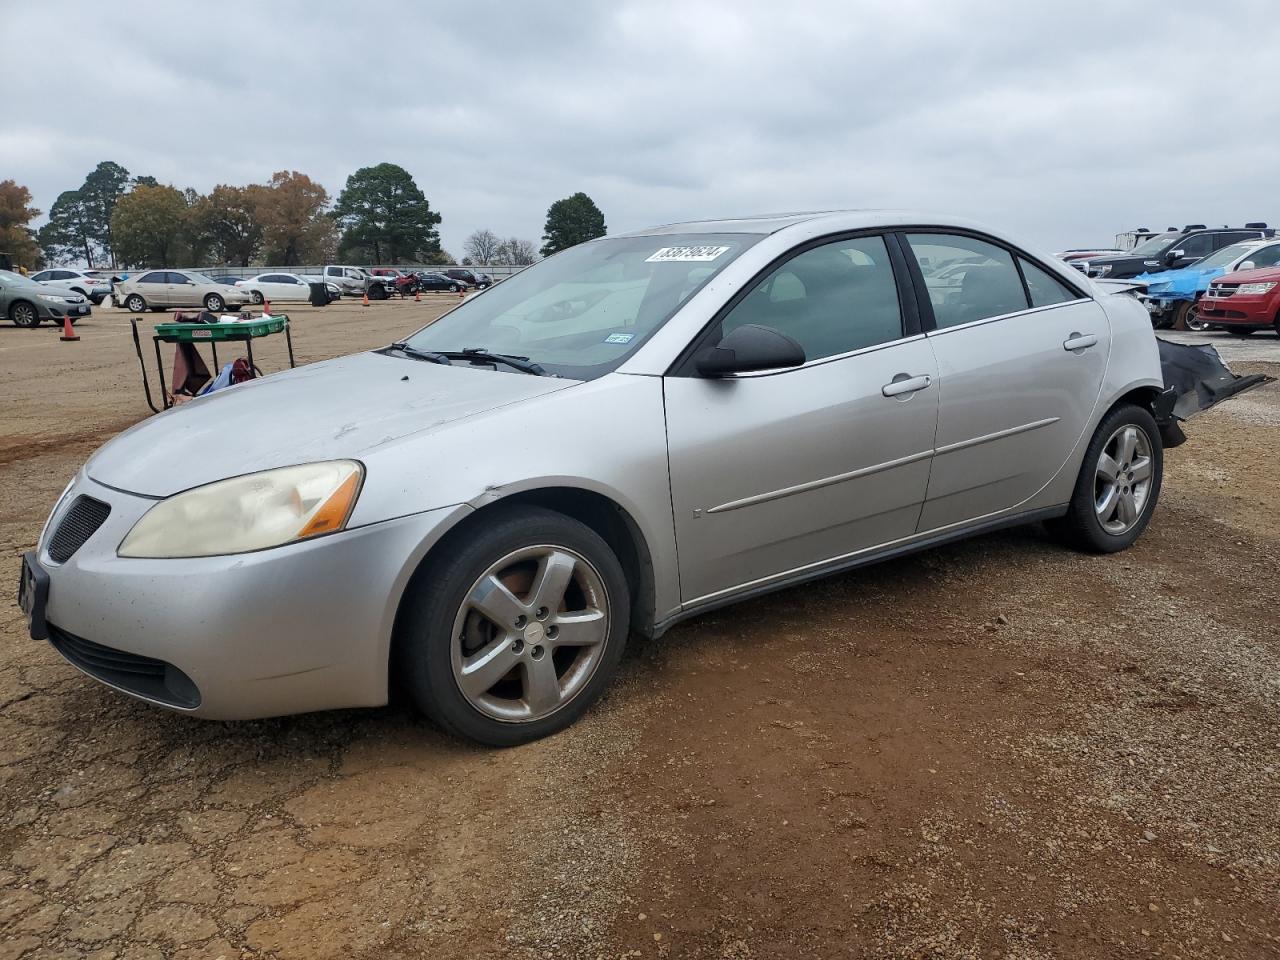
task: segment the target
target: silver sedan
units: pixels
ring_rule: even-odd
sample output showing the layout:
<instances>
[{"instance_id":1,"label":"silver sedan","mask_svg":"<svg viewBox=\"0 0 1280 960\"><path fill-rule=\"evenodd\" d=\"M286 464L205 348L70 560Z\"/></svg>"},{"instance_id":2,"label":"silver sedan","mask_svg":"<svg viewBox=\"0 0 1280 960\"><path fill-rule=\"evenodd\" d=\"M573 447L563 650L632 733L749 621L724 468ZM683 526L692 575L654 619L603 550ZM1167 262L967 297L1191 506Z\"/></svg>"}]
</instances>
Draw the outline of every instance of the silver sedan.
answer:
<instances>
[{"instance_id":1,"label":"silver sedan","mask_svg":"<svg viewBox=\"0 0 1280 960\"><path fill-rule=\"evenodd\" d=\"M974 223L922 214L847 212L677 224L591 241L528 268L388 347L254 380L149 419L103 446L71 481L23 568L21 594L32 629L84 672L134 697L200 717L234 719L384 703L397 683L443 728L492 745L521 743L566 727L597 699L615 674L629 634L656 636L681 620L743 598L994 528L1045 520L1071 545L1102 553L1127 548L1149 523L1161 489L1162 436L1177 437L1150 322L1134 298L1109 294L1057 260Z\"/></svg>"}]
</instances>

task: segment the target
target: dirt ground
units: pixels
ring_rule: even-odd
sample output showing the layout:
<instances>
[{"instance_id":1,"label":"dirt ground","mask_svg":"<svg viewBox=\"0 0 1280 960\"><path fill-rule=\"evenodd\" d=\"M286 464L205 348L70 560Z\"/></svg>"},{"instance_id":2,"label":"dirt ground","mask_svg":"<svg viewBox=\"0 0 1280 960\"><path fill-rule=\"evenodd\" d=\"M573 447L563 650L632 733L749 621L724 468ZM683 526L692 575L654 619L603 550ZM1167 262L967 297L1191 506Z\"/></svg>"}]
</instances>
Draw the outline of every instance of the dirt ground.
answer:
<instances>
[{"instance_id":1,"label":"dirt ground","mask_svg":"<svg viewBox=\"0 0 1280 960\"><path fill-rule=\"evenodd\" d=\"M1036 527L988 536L739 605L683 624L659 641L633 643L615 689L576 727L548 741L497 753L450 740L400 706L229 725L188 719L137 703L86 678L26 634L11 598L0 606L0 958L398 958L1181 957L1280 958L1280 384L1267 385L1194 421L1187 444L1169 453L1163 498L1150 530L1131 552L1103 559L1065 551ZM146 414L125 313L106 309L81 325L82 341L62 344L51 330L0 329L0 570L12 578L64 483L97 445ZM292 309L300 362L383 344L436 315L450 300ZM258 355L267 370L280 365L278 343Z\"/></svg>"}]
</instances>

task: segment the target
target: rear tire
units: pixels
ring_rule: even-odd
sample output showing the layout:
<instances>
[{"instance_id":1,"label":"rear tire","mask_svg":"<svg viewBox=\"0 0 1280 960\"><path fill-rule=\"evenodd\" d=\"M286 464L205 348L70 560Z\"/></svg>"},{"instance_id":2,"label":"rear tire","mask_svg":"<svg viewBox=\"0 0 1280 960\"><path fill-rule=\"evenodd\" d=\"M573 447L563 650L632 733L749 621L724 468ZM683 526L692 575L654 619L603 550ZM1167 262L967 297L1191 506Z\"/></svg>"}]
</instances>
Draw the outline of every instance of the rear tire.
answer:
<instances>
[{"instance_id":1,"label":"rear tire","mask_svg":"<svg viewBox=\"0 0 1280 960\"><path fill-rule=\"evenodd\" d=\"M41 319L34 305L26 301L17 301L10 306L9 317L15 326L26 329L33 329L39 325Z\"/></svg>"},{"instance_id":2,"label":"rear tire","mask_svg":"<svg viewBox=\"0 0 1280 960\"><path fill-rule=\"evenodd\" d=\"M252 302L256 305L262 305L266 299L261 291L253 290L255 291L251 291Z\"/></svg>"},{"instance_id":3,"label":"rear tire","mask_svg":"<svg viewBox=\"0 0 1280 960\"><path fill-rule=\"evenodd\" d=\"M125 308L134 313L143 313L147 308L146 302L142 296L138 294L131 294L125 299L124 304Z\"/></svg>"},{"instance_id":4,"label":"rear tire","mask_svg":"<svg viewBox=\"0 0 1280 960\"><path fill-rule=\"evenodd\" d=\"M621 564L606 542L589 527L565 515L539 507L496 507L488 518L452 540L420 569L408 587L397 623L395 661L400 677L418 708L448 732L492 746L511 746L532 741L562 730L579 718L609 685L621 658L630 628L630 594ZM583 643L565 643L570 635Z\"/></svg>"},{"instance_id":5,"label":"rear tire","mask_svg":"<svg viewBox=\"0 0 1280 960\"><path fill-rule=\"evenodd\" d=\"M1144 531L1157 505L1162 480L1163 456L1159 430L1151 412L1137 405L1123 404L1107 414L1099 425L1086 451L1067 514L1049 524L1055 533L1071 546L1087 552L1112 553L1128 548Z\"/></svg>"}]
</instances>

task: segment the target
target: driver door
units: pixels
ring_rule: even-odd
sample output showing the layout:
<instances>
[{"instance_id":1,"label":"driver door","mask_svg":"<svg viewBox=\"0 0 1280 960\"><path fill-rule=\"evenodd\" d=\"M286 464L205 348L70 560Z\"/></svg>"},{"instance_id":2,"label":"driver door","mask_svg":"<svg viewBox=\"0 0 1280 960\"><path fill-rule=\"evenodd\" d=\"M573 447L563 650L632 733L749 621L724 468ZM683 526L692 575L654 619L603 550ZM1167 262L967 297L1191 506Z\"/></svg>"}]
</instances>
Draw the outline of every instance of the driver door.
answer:
<instances>
[{"instance_id":1,"label":"driver door","mask_svg":"<svg viewBox=\"0 0 1280 960\"><path fill-rule=\"evenodd\" d=\"M854 553L910 536L915 532L927 488L938 409L937 369L929 342L920 333L896 241L873 234L806 246L749 288L703 336L708 346L739 325L750 323L771 327L796 339L805 348L806 364L795 368L711 379L684 369L664 379L671 484L683 603L707 602L747 585L762 585Z\"/></svg>"}]
</instances>

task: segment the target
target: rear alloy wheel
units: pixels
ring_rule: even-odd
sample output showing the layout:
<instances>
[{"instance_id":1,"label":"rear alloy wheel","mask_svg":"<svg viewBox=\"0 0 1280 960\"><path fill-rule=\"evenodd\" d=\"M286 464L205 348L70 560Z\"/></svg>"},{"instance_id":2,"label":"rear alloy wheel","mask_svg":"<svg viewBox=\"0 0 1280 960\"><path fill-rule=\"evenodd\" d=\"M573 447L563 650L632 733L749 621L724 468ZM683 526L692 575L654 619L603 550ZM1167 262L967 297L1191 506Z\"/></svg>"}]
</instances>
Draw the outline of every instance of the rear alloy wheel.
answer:
<instances>
[{"instance_id":1,"label":"rear alloy wheel","mask_svg":"<svg viewBox=\"0 0 1280 960\"><path fill-rule=\"evenodd\" d=\"M15 326L28 329L37 327L40 322L40 317L34 305L25 301L18 301L11 306L9 316Z\"/></svg>"},{"instance_id":2,"label":"rear alloy wheel","mask_svg":"<svg viewBox=\"0 0 1280 960\"><path fill-rule=\"evenodd\" d=\"M1087 450L1067 514L1051 525L1071 544L1087 551L1109 553L1125 549L1134 542L1146 527L1157 503L1162 480L1163 452L1156 423L1149 411L1136 405L1125 405L1116 408L1102 420Z\"/></svg>"},{"instance_id":3,"label":"rear alloy wheel","mask_svg":"<svg viewBox=\"0 0 1280 960\"><path fill-rule=\"evenodd\" d=\"M222 297L214 292L205 297L204 304L207 310L214 313L221 313L225 308L225 303Z\"/></svg>"},{"instance_id":4,"label":"rear alloy wheel","mask_svg":"<svg viewBox=\"0 0 1280 960\"><path fill-rule=\"evenodd\" d=\"M265 299L263 293L257 290L251 291L252 300L255 305L259 305L263 304Z\"/></svg>"},{"instance_id":5,"label":"rear alloy wheel","mask_svg":"<svg viewBox=\"0 0 1280 960\"><path fill-rule=\"evenodd\" d=\"M145 300L140 294L132 294L127 297L124 304L127 309L134 313L141 313L145 311L147 307Z\"/></svg>"},{"instance_id":6,"label":"rear alloy wheel","mask_svg":"<svg viewBox=\"0 0 1280 960\"><path fill-rule=\"evenodd\" d=\"M448 558L424 569L411 587L397 640L398 658L417 706L449 731L496 747L526 743L562 729L577 719L607 686L619 662L629 629L629 591L620 563L607 544L588 527L564 515L537 507L497 510L489 523L448 547Z\"/></svg>"}]
</instances>

